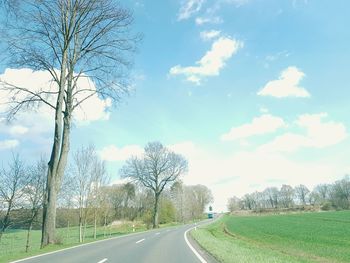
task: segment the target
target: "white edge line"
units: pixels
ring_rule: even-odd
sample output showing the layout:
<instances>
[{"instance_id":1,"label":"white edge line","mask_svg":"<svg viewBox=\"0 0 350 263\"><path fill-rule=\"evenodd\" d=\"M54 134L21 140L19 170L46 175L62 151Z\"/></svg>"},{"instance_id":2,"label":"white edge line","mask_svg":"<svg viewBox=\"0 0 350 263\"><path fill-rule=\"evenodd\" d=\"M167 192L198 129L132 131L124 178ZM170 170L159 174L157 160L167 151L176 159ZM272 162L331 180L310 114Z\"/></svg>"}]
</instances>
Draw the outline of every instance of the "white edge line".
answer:
<instances>
[{"instance_id":1,"label":"white edge line","mask_svg":"<svg viewBox=\"0 0 350 263\"><path fill-rule=\"evenodd\" d=\"M105 258L100 261L97 263L103 263L107 261L109 259Z\"/></svg>"},{"instance_id":2,"label":"white edge line","mask_svg":"<svg viewBox=\"0 0 350 263\"><path fill-rule=\"evenodd\" d=\"M145 238L142 239L135 242L136 244L139 243L143 242L145 239Z\"/></svg>"},{"instance_id":3,"label":"white edge line","mask_svg":"<svg viewBox=\"0 0 350 263\"><path fill-rule=\"evenodd\" d=\"M195 228L196 227L193 227L189 229L184 232L184 238L188 246L196 256L199 260L202 263L207 263L207 262L196 250L190 243L188 240L187 235L187 233L191 230Z\"/></svg>"},{"instance_id":4,"label":"white edge line","mask_svg":"<svg viewBox=\"0 0 350 263\"><path fill-rule=\"evenodd\" d=\"M153 232L157 230L145 230L147 231L142 231L140 232L123 235L122 235L115 237L107 238L95 241L70 247L41 254L30 257L25 258L14 261L9 262L12 263L16 263L21 262L32 259L48 255L64 251L80 247L95 244L101 242L110 241L110 240L122 238L137 235L144 234L151 231Z\"/></svg>"}]
</instances>

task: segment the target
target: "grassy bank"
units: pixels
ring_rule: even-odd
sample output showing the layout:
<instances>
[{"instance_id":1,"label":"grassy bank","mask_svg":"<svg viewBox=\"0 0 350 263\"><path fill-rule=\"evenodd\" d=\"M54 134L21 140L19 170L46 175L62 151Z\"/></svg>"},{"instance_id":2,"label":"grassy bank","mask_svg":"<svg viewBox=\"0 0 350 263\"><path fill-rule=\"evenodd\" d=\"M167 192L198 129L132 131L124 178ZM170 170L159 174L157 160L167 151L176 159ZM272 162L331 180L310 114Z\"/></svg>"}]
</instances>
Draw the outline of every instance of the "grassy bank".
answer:
<instances>
[{"instance_id":1,"label":"grassy bank","mask_svg":"<svg viewBox=\"0 0 350 263\"><path fill-rule=\"evenodd\" d=\"M31 233L31 244L29 252L25 252L27 231L23 230L10 230L5 233L0 243L0 263L7 262L17 259L23 258L60 249L80 244L78 241L78 227L72 227L68 228L63 228L57 229L57 237L60 244L48 246L40 250L41 230L33 230ZM97 238L96 240L128 234L133 232L132 225L130 222L116 226L109 227L105 230L101 227L97 229ZM93 233L93 227L87 227L86 231L86 235L84 243L95 241ZM135 224L135 231L137 232L147 230L144 224Z\"/></svg>"},{"instance_id":2,"label":"grassy bank","mask_svg":"<svg viewBox=\"0 0 350 263\"><path fill-rule=\"evenodd\" d=\"M350 262L350 211L334 212L306 213L283 215L243 216L225 216L220 220L209 226L192 231L191 234L199 243L203 247L212 254L221 262L322 262Z\"/></svg>"}]
</instances>

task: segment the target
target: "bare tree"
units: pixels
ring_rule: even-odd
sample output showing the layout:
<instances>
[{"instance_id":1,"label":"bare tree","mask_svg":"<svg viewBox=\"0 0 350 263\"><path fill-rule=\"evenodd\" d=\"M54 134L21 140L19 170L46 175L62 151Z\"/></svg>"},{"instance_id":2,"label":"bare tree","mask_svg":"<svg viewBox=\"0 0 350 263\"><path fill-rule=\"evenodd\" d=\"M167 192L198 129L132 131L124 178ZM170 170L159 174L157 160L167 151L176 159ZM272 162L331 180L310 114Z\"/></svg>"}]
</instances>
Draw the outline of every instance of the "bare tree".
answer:
<instances>
[{"instance_id":1,"label":"bare tree","mask_svg":"<svg viewBox=\"0 0 350 263\"><path fill-rule=\"evenodd\" d=\"M72 170L71 173L73 173L75 178L77 187L76 191L78 201L79 217L79 242L84 242L84 233L85 235L84 226L86 225L88 205L88 199L90 195L91 190L92 179L93 181L92 172L93 164L95 151L93 146L91 145L87 147L82 147L76 151L73 155L73 161L71 165Z\"/></svg>"},{"instance_id":2,"label":"bare tree","mask_svg":"<svg viewBox=\"0 0 350 263\"><path fill-rule=\"evenodd\" d=\"M30 214L27 220L27 226L28 224L27 231L26 252L28 252L30 245L30 235L32 228L33 224L39 213L40 209L42 209L44 192L46 180L47 170L47 165L45 160L42 158L28 171L29 177L29 183L25 186L23 190L26 203L28 201L28 207L30 211Z\"/></svg>"},{"instance_id":3,"label":"bare tree","mask_svg":"<svg viewBox=\"0 0 350 263\"><path fill-rule=\"evenodd\" d=\"M240 209L240 199L238 197L234 196L230 198L229 199L227 205L228 210L231 212L231 213Z\"/></svg>"},{"instance_id":4,"label":"bare tree","mask_svg":"<svg viewBox=\"0 0 350 263\"><path fill-rule=\"evenodd\" d=\"M281 202L284 207L285 208L289 208L293 206L294 202L293 195L294 197L294 189L289 185L287 185L283 184L279 192Z\"/></svg>"},{"instance_id":5,"label":"bare tree","mask_svg":"<svg viewBox=\"0 0 350 263\"><path fill-rule=\"evenodd\" d=\"M271 208L275 208L275 210L278 206L278 200L279 192L277 188L278 187L269 187L265 189L264 192L263 192L267 201L267 202Z\"/></svg>"},{"instance_id":6,"label":"bare tree","mask_svg":"<svg viewBox=\"0 0 350 263\"><path fill-rule=\"evenodd\" d=\"M300 184L294 188L295 192L296 195L298 199L302 205L306 205L310 191L305 185Z\"/></svg>"},{"instance_id":7,"label":"bare tree","mask_svg":"<svg viewBox=\"0 0 350 263\"><path fill-rule=\"evenodd\" d=\"M153 224L153 228L158 228L159 198L165 187L179 178L179 176L187 171L188 164L186 159L180 155L173 152L165 147L159 142L153 142L146 145L144 154L142 158L134 157L129 159L120 171L121 176L124 178L129 178L149 189L151 189L154 195Z\"/></svg>"},{"instance_id":8,"label":"bare tree","mask_svg":"<svg viewBox=\"0 0 350 263\"><path fill-rule=\"evenodd\" d=\"M5 232L7 228L11 226L12 222L12 214L14 209L22 202L21 199L24 193L24 189L28 183L28 174L26 173L24 164L20 158L18 154L13 154L12 159L9 164L7 168L2 167L0 170L0 197L5 205L5 210L4 214L0 219L0 242L4 232Z\"/></svg>"},{"instance_id":9,"label":"bare tree","mask_svg":"<svg viewBox=\"0 0 350 263\"><path fill-rule=\"evenodd\" d=\"M187 186L185 188L185 205L187 208L187 210L191 212L190 218L188 219L197 219L201 218L205 210L205 207L213 201L213 197L210 189L207 187L203 185L197 184L199 185L195 185Z\"/></svg>"},{"instance_id":10,"label":"bare tree","mask_svg":"<svg viewBox=\"0 0 350 263\"><path fill-rule=\"evenodd\" d=\"M133 19L131 12L121 7L117 1L111 0L49 0L45 1L27 0L7 0L15 4L15 16L8 19L7 30L9 65L18 68L22 67L46 71L52 77L52 85L46 89L32 90L25 86L19 87L2 79L0 89L8 93L8 120L13 119L18 112L44 105L52 109L54 113L54 134L51 155L48 165L47 186L43 212L42 247L50 243L55 243L56 200L66 165L69 150L71 125L73 117L73 112L94 95L110 98L115 101L119 101L121 95L127 91L128 84L127 71L130 65L129 54L135 50L135 44L139 40L138 36L131 35L130 29ZM83 87L79 85L80 80L85 78L91 80L90 86Z\"/></svg>"},{"instance_id":11,"label":"bare tree","mask_svg":"<svg viewBox=\"0 0 350 263\"><path fill-rule=\"evenodd\" d=\"M171 187L171 192L170 192L172 200L173 200L177 213L177 221L182 222L184 222L184 217L185 203L184 188L185 188L183 183L181 180L177 180Z\"/></svg>"},{"instance_id":12,"label":"bare tree","mask_svg":"<svg viewBox=\"0 0 350 263\"><path fill-rule=\"evenodd\" d=\"M103 190L103 186L105 186L109 181L108 175L107 175L106 171L105 162L101 161L97 155L95 154L93 157L91 175L91 183L90 188L91 188L89 201L93 212L94 230L94 239L96 239L97 229L97 225L98 213L100 209L100 206L102 202L104 197L102 192Z\"/></svg>"}]
</instances>

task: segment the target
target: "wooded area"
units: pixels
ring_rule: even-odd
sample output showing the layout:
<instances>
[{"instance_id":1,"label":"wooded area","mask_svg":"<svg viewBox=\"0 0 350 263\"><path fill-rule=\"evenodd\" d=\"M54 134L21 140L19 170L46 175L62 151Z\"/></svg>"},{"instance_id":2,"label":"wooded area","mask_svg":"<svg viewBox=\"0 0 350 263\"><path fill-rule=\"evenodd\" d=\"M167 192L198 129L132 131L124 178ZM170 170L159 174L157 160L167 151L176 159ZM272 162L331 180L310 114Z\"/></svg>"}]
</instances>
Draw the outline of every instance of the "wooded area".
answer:
<instances>
[{"instance_id":1,"label":"wooded area","mask_svg":"<svg viewBox=\"0 0 350 263\"><path fill-rule=\"evenodd\" d=\"M229 211L245 210L262 211L275 210L279 209L284 210L303 209L320 210L335 210L350 209L350 176L347 175L342 179L330 184L319 184L311 191L306 186L301 184L294 187L285 184L279 189L276 187L267 187L263 192L256 191L249 194L245 194L242 198L234 197L230 198L228 201L227 207Z\"/></svg>"}]
</instances>

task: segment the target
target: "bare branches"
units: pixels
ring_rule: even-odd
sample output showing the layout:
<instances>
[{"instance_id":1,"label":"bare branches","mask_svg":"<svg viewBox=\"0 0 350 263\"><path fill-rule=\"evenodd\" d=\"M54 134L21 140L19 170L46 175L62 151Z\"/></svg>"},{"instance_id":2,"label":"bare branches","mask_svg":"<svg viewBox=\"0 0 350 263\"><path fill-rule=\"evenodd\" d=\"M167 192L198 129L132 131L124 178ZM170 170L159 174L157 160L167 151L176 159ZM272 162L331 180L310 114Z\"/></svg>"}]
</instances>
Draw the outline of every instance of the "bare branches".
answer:
<instances>
[{"instance_id":1,"label":"bare branches","mask_svg":"<svg viewBox=\"0 0 350 263\"><path fill-rule=\"evenodd\" d=\"M56 85L60 87L64 84L65 94L64 101L66 109L72 112L95 94L104 98L108 97L117 103L123 95L127 94L129 84L127 72L131 65L131 56L136 50L136 44L141 40L141 36L137 34L132 34L130 28L133 22L133 17L131 12L112 0L82 0L44 1L24 0L20 1L12 0L6 0L7 6L12 10L16 10L16 14L10 12L7 34L9 59L8 64L16 68L28 68L47 71ZM26 102L18 101L10 106L9 114L15 115L22 109L24 104L29 108L34 105L28 101L32 99L36 104L44 103L53 108L51 103L41 97L41 94L37 94L31 98L26 98ZM86 87L79 87L79 79L87 77L93 81L94 89L85 97L75 96ZM61 74L66 80L62 83ZM78 93L74 89L78 89Z\"/></svg>"},{"instance_id":2,"label":"bare branches","mask_svg":"<svg viewBox=\"0 0 350 263\"><path fill-rule=\"evenodd\" d=\"M153 219L153 227L158 227L158 204L159 198L166 186L175 181L183 174L187 171L188 164L186 159L180 155L171 151L158 142L148 143L145 148L145 152L142 159L135 157L129 159L120 171L120 175L125 178L129 178L149 189L151 189L154 194L155 199Z\"/></svg>"}]
</instances>

